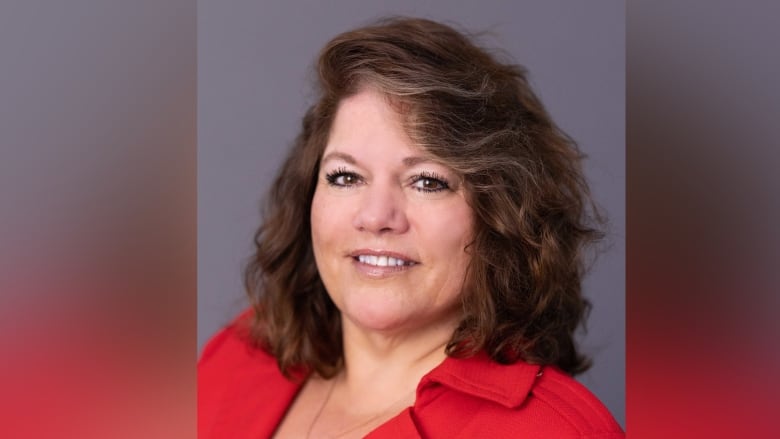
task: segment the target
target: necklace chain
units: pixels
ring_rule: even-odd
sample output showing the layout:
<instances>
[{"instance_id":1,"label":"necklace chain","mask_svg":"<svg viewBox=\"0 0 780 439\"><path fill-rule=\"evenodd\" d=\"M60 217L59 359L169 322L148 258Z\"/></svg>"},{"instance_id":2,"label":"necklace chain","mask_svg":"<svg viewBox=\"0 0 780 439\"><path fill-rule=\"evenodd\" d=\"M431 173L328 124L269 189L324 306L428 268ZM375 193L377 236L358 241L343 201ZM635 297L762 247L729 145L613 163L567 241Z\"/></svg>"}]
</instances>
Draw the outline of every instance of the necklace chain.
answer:
<instances>
[{"instance_id":1,"label":"necklace chain","mask_svg":"<svg viewBox=\"0 0 780 439\"><path fill-rule=\"evenodd\" d=\"M306 439L310 439L313 428L320 416L328 402L335 387L335 383L336 379L334 378L331 383L325 397L319 407L307 431Z\"/></svg>"},{"instance_id":2,"label":"necklace chain","mask_svg":"<svg viewBox=\"0 0 780 439\"><path fill-rule=\"evenodd\" d=\"M334 438L339 438L380 418L408 397L412 392L405 394L400 398L391 404L367 419L355 425L350 426L346 429L342 430L331 437ZM336 384L336 378L334 378L331 383L327 392L311 423L308 428L306 438L310 439L313 429L331 398Z\"/></svg>"}]
</instances>

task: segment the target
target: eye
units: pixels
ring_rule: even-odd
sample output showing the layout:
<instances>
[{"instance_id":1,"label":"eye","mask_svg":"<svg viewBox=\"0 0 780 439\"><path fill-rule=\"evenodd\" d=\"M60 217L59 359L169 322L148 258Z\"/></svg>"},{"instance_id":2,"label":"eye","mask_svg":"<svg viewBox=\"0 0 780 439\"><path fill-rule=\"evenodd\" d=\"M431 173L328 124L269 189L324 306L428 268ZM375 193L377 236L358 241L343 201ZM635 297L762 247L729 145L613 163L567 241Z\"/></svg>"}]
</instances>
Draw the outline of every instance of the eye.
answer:
<instances>
[{"instance_id":1,"label":"eye","mask_svg":"<svg viewBox=\"0 0 780 439\"><path fill-rule=\"evenodd\" d=\"M449 189L449 184L445 178L434 173L427 172L423 172L417 175L416 175L411 178L411 186L415 189L421 192L438 192Z\"/></svg>"},{"instance_id":2,"label":"eye","mask_svg":"<svg viewBox=\"0 0 780 439\"><path fill-rule=\"evenodd\" d=\"M331 186L340 187L350 187L359 184L362 180L361 176L353 172L347 171L346 168L339 168L336 170L328 173L325 177L327 181Z\"/></svg>"}]
</instances>

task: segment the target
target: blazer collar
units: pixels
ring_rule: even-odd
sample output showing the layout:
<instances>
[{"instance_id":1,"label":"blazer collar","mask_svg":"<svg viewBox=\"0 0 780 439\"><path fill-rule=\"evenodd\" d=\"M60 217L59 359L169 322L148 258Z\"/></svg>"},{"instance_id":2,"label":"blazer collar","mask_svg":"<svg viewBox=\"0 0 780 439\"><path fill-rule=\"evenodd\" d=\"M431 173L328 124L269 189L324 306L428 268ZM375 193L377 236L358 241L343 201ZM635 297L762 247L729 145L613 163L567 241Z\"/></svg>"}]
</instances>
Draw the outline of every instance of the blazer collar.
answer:
<instances>
[{"instance_id":1,"label":"blazer collar","mask_svg":"<svg viewBox=\"0 0 780 439\"><path fill-rule=\"evenodd\" d=\"M529 364L521 360L509 365L499 364L491 360L485 352L481 352L469 358L458 358L448 357L437 367L423 377L417 389L418 399L428 386L442 385L454 390L498 403L509 408L513 408L523 404L541 371L541 366Z\"/></svg>"}]
</instances>

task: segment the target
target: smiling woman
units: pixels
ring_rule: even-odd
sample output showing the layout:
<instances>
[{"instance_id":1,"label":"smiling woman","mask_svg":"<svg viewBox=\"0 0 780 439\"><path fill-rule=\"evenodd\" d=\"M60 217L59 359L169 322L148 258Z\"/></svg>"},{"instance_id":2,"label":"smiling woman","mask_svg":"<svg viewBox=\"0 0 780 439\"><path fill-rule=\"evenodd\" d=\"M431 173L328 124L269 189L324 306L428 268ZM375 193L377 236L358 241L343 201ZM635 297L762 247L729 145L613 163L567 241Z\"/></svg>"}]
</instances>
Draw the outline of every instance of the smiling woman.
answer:
<instances>
[{"instance_id":1,"label":"smiling woman","mask_svg":"<svg viewBox=\"0 0 780 439\"><path fill-rule=\"evenodd\" d=\"M572 377L589 366L572 339L588 305L581 294L583 248L600 236L576 145L554 125L517 66L502 64L452 28L424 19L392 19L339 35L324 48L318 63L320 97L305 115L301 133L272 188L264 221L256 235L256 254L246 270L246 286L254 307L208 343L199 363L199 438L288 437L469 437L623 438L624 434L604 406Z\"/></svg>"}]
</instances>

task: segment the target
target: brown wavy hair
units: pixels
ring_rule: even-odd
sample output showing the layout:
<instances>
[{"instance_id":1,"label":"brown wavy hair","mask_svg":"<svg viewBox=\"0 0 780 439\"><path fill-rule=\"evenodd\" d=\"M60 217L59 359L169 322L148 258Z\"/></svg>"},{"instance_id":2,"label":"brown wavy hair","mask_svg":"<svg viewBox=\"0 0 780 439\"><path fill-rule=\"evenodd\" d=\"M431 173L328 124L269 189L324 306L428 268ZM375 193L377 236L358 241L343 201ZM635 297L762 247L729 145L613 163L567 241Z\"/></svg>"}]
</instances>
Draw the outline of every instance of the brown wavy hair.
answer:
<instances>
[{"instance_id":1,"label":"brown wavy hair","mask_svg":"<svg viewBox=\"0 0 780 439\"><path fill-rule=\"evenodd\" d=\"M495 362L511 363L520 359L533 363L556 365L573 375L588 368L590 362L577 351L573 336L590 306L581 293L584 247L602 236L597 227L604 224L591 198L581 167L582 155L575 143L555 125L528 83L524 68L504 63L449 26L425 19L391 18L337 36L324 47L317 62L319 97L304 116L301 130L269 193L261 225L255 236L256 252L245 269L245 284L256 314L250 328L253 339L276 357L281 370L288 375L296 370L313 371L326 378L334 376L343 366L341 318L320 280L313 256L310 225L310 208L318 176L319 164L340 101L368 87L381 91L392 102L413 142L462 176L474 216L475 237L469 248L472 258L462 292L462 319L447 346L448 356L466 357L484 349Z\"/></svg>"}]
</instances>

